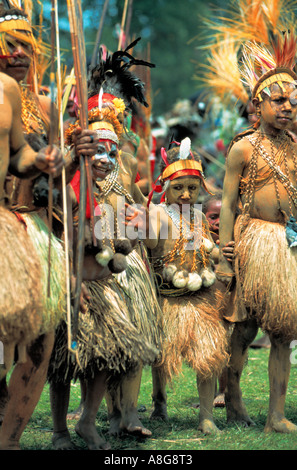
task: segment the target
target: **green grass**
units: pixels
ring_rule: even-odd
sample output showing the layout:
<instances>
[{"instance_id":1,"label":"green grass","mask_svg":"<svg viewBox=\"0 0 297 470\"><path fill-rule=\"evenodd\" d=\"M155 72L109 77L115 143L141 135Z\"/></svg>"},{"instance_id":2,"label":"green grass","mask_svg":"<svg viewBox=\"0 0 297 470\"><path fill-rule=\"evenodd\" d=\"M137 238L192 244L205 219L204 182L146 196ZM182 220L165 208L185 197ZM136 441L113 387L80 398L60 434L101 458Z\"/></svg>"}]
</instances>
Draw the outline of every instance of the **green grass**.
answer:
<instances>
[{"instance_id":1,"label":"green grass","mask_svg":"<svg viewBox=\"0 0 297 470\"><path fill-rule=\"evenodd\" d=\"M254 427L245 428L235 424L226 424L226 409L214 409L215 422L222 432L216 436L205 436L197 430L198 424L199 410L193 406L198 400L195 373L184 364L183 374L175 379L172 387L168 389L168 407L169 421L165 423L149 419L152 408L152 402L151 397L152 391L150 367L144 369L138 407L145 407L145 411L139 413L142 423L152 431L152 438L145 440L133 437L119 438L109 437L107 415L105 401L101 404L97 417L97 431L110 442L113 450L145 450L149 451L158 450L176 451L211 450L296 450L296 435L284 435L276 433L267 434L263 432L267 416L269 392L269 386L267 372L269 350L264 349L258 350L250 349L248 363L244 370L241 382L244 400L250 416L255 423ZM42 394L41 398L21 439L21 448L25 450L51 450L52 421L51 416L48 385L46 385ZM296 388L297 366L293 365L291 371L286 403L286 417L297 424L297 392ZM71 397L69 410L75 410L79 404L80 398L80 389L79 384L73 384L71 390ZM79 448L86 449L84 443L76 434L74 430L75 422L70 420L68 424L73 441Z\"/></svg>"}]
</instances>

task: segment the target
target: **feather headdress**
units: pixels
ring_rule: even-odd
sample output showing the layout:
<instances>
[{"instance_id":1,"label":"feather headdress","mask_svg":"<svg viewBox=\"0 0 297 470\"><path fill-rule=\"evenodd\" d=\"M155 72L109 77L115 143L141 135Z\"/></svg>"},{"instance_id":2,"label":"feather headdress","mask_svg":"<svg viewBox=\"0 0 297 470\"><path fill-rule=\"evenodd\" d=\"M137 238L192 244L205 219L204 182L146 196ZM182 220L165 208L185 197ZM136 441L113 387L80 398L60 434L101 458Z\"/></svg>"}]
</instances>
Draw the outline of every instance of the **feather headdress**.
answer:
<instances>
[{"instance_id":1,"label":"feather headdress","mask_svg":"<svg viewBox=\"0 0 297 470\"><path fill-rule=\"evenodd\" d=\"M199 72L196 76L207 88L207 95L210 101L216 96L219 96L221 102L228 106L232 101L234 104L234 98L244 104L248 103L249 96L240 78L240 72L238 66L238 59L240 47L232 38L228 37L221 42L210 46L206 64L200 64L199 68Z\"/></svg>"},{"instance_id":2,"label":"feather headdress","mask_svg":"<svg viewBox=\"0 0 297 470\"><path fill-rule=\"evenodd\" d=\"M146 61L139 59L135 59L128 51L134 47L141 38L139 38L134 41L123 51L116 51L111 56L108 52L104 60L100 54L99 58L99 62L94 68L89 71L88 83L89 97L91 97L98 94L101 87L103 88L103 93L112 95L123 100L126 106L130 105L133 98L146 107L149 106L145 98L144 83L135 75L129 70L132 66L138 66L155 67L155 65Z\"/></svg>"},{"instance_id":3,"label":"feather headdress","mask_svg":"<svg viewBox=\"0 0 297 470\"><path fill-rule=\"evenodd\" d=\"M294 71L297 49L297 39L292 33L284 33L283 36L273 37L270 48L266 46L258 44L254 42L248 42L243 45L241 73L243 83L250 88L252 98L257 97L260 101L262 100L261 93L263 91L269 94L269 88L272 83L278 83L281 88L283 82L293 83L297 80L297 76Z\"/></svg>"},{"instance_id":4,"label":"feather headdress","mask_svg":"<svg viewBox=\"0 0 297 470\"><path fill-rule=\"evenodd\" d=\"M260 92L264 89L269 90L269 85L276 81L282 84L282 80L290 82L294 80L293 68L295 64L296 50L296 42L293 7L297 0L238 0L235 7L226 12L226 17L219 17L217 22L207 22L212 29L216 29L215 38L216 45L209 44L210 55L207 74L205 74L204 81L209 83L219 97L225 102L227 97L231 94L244 103L248 101L248 94L260 96ZM280 71L282 76L271 78L272 75L276 75ZM244 91L245 87L249 88L249 93ZM265 83L265 78L270 77L269 81ZM238 59L241 55L240 64Z\"/></svg>"},{"instance_id":5,"label":"feather headdress","mask_svg":"<svg viewBox=\"0 0 297 470\"><path fill-rule=\"evenodd\" d=\"M144 88L144 83L136 76L129 71L130 67L137 65L141 65L151 67L155 67L155 65L145 61L134 58L128 51L136 45L140 38L138 38L123 51L114 52L112 55L104 50L104 58L100 51L98 64L89 70L88 77L88 115L89 127L99 129L103 129L99 123L100 121L105 123L104 131L108 131L106 124L112 125L114 133L119 140L123 132L123 126L118 118L119 114L123 115L125 110L131 104L133 97L146 107L148 105L145 99ZM67 129L66 133L67 141L70 144L72 140L72 134L77 124L76 123ZM114 141L117 140L114 136Z\"/></svg>"}]
</instances>

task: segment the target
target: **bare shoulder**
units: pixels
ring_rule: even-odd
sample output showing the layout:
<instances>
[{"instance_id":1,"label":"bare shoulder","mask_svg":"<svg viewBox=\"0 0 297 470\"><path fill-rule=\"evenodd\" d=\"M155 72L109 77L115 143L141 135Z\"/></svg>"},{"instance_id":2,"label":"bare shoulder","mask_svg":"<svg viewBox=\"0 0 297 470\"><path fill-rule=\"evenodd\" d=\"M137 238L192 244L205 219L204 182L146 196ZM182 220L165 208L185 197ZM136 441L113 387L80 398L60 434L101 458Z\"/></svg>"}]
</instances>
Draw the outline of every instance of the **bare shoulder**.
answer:
<instances>
[{"instance_id":1,"label":"bare shoulder","mask_svg":"<svg viewBox=\"0 0 297 470\"><path fill-rule=\"evenodd\" d=\"M20 100L21 95L18 83L11 77L6 74L0 72L0 82L2 86L2 90L4 94L14 101L15 100Z\"/></svg>"},{"instance_id":2,"label":"bare shoulder","mask_svg":"<svg viewBox=\"0 0 297 470\"><path fill-rule=\"evenodd\" d=\"M252 145L247 138L242 138L234 143L230 149L226 160L227 168L234 167L240 168L244 168L248 163L250 159L253 149Z\"/></svg>"},{"instance_id":3,"label":"bare shoulder","mask_svg":"<svg viewBox=\"0 0 297 470\"><path fill-rule=\"evenodd\" d=\"M131 173L135 173L133 172L137 171L137 161L131 154L122 151L120 157L124 167L127 171L131 170Z\"/></svg>"}]
</instances>

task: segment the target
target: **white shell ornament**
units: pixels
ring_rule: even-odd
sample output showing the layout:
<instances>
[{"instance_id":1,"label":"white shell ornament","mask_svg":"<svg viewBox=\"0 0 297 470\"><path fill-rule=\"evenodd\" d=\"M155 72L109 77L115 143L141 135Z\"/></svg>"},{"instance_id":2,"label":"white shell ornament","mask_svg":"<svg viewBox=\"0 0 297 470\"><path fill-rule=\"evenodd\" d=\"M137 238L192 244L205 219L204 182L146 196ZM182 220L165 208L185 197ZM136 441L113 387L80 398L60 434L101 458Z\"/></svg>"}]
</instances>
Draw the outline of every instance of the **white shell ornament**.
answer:
<instances>
[{"instance_id":1,"label":"white shell ornament","mask_svg":"<svg viewBox=\"0 0 297 470\"><path fill-rule=\"evenodd\" d=\"M173 276L172 282L175 287L178 288L182 288L186 286L188 281L189 276L187 271L177 271Z\"/></svg>"},{"instance_id":2,"label":"white shell ornament","mask_svg":"<svg viewBox=\"0 0 297 470\"><path fill-rule=\"evenodd\" d=\"M196 291L200 289L202 285L202 280L201 276L198 273L194 272L189 274L189 278L187 284L187 288L191 291Z\"/></svg>"},{"instance_id":3,"label":"white shell ornament","mask_svg":"<svg viewBox=\"0 0 297 470\"><path fill-rule=\"evenodd\" d=\"M204 287L209 287L214 284L216 280L216 276L214 272L212 270L205 268L200 272L201 279L202 277L202 282Z\"/></svg>"},{"instance_id":4,"label":"white shell ornament","mask_svg":"<svg viewBox=\"0 0 297 470\"><path fill-rule=\"evenodd\" d=\"M102 267L106 267L111 259L113 258L114 254L111 248L109 247L105 247L102 251L98 252L95 257L97 263L101 265Z\"/></svg>"},{"instance_id":5,"label":"white shell ornament","mask_svg":"<svg viewBox=\"0 0 297 470\"><path fill-rule=\"evenodd\" d=\"M214 247L214 243L212 242L207 238L204 238L203 236L202 243L207 253L210 253L213 249Z\"/></svg>"},{"instance_id":6,"label":"white shell ornament","mask_svg":"<svg viewBox=\"0 0 297 470\"><path fill-rule=\"evenodd\" d=\"M177 270L177 268L175 265L171 264L165 266L163 270L162 277L165 282L171 282L173 278L173 276Z\"/></svg>"}]
</instances>

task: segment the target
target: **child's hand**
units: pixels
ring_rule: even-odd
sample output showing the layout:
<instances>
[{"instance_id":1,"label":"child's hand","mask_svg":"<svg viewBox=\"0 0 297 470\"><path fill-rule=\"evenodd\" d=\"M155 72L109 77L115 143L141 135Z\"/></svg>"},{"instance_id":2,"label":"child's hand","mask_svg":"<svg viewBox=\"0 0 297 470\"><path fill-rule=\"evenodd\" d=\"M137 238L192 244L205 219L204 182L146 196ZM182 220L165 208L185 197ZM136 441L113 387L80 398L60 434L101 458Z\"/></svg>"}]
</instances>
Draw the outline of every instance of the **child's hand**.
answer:
<instances>
[{"instance_id":1,"label":"child's hand","mask_svg":"<svg viewBox=\"0 0 297 470\"><path fill-rule=\"evenodd\" d=\"M148 209L144 208L144 207L139 205L136 207L132 206L125 202L125 209L121 211L121 215L124 220L124 225L134 229L134 232L137 232L142 235L147 233L148 227L148 221L149 213Z\"/></svg>"},{"instance_id":2,"label":"child's hand","mask_svg":"<svg viewBox=\"0 0 297 470\"><path fill-rule=\"evenodd\" d=\"M222 252L225 257L228 260L226 261L232 262L234 258L234 249L235 243L234 241L230 241L222 248ZM219 239L217 243L219 244Z\"/></svg>"}]
</instances>

